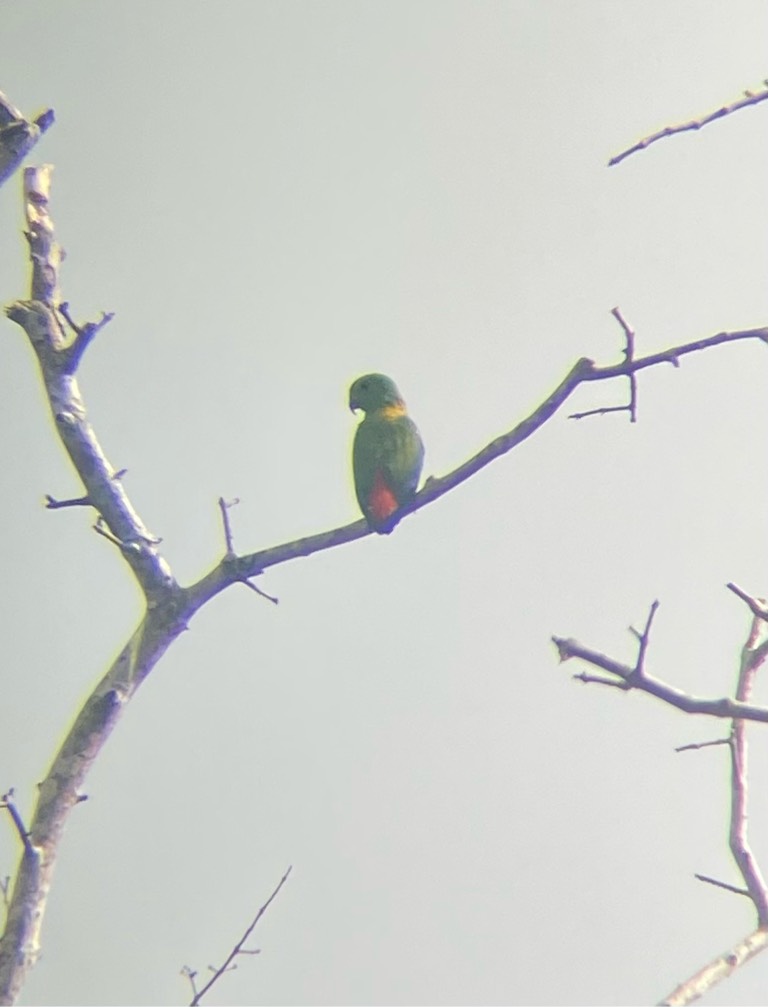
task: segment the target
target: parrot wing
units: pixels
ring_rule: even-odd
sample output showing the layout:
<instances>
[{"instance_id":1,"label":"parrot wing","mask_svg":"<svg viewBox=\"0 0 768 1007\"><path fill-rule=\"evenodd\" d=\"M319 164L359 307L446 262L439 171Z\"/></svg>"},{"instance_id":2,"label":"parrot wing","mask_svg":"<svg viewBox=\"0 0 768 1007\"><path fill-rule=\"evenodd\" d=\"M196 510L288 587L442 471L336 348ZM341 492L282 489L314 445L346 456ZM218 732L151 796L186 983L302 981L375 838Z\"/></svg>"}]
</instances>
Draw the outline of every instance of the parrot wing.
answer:
<instances>
[{"instance_id":1,"label":"parrot wing","mask_svg":"<svg viewBox=\"0 0 768 1007\"><path fill-rule=\"evenodd\" d=\"M358 503L371 524L377 524L414 498L422 468L424 449L416 424L406 415L391 418L369 415L358 425L353 448L353 470ZM380 513L381 506L385 506L387 498L392 502L386 515ZM381 504L377 508L376 497Z\"/></svg>"}]
</instances>

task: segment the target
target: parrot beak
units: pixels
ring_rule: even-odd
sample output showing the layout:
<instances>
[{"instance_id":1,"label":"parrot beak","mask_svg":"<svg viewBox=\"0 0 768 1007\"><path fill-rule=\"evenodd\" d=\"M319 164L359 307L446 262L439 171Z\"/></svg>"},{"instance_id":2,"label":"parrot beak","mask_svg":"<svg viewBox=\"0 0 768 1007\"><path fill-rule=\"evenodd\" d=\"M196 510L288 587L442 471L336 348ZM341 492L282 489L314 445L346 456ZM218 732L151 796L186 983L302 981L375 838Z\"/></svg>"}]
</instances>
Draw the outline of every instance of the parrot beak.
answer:
<instances>
[{"instance_id":1,"label":"parrot beak","mask_svg":"<svg viewBox=\"0 0 768 1007\"><path fill-rule=\"evenodd\" d=\"M350 396L349 403L349 407L350 411L354 414L357 410L361 408L360 406L353 396Z\"/></svg>"}]
</instances>

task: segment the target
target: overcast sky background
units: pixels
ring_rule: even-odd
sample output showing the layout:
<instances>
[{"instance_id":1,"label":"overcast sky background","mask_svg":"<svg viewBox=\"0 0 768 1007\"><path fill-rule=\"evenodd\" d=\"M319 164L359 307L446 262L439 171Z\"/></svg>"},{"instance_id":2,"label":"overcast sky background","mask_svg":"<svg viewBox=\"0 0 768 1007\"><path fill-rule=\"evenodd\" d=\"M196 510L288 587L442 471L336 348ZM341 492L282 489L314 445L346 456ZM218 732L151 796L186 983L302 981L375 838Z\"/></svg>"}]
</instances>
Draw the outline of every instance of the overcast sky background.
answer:
<instances>
[{"instance_id":1,"label":"overcast sky background","mask_svg":"<svg viewBox=\"0 0 768 1007\"><path fill-rule=\"evenodd\" d=\"M574 423L566 412L625 401L625 382L589 387L527 442L384 537L375 536L270 570L260 582L280 606L234 587L205 608L151 674L100 757L65 836L43 932L43 956L23 992L24 1004L185 1004L190 993L178 970L220 962L290 863L294 873L250 943L263 950L221 981L207 1004L640 1004L656 1000L754 926L748 901L694 881L696 870L739 885L727 848L727 756L721 747L676 756L675 745L723 736L728 725L689 718L647 697L574 683L575 663L559 667L551 635L570 636L628 662L636 652L629 632L660 599L648 670L699 696L730 692L750 617L724 583L768 595L768 380L764 345L724 346L641 375L638 424L619 414ZM51 105L58 120L31 156L55 164L52 214L66 251L62 292L79 320L117 313L88 352L79 377L91 420L113 465L129 469L124 485L182 583L198 578L222 555L217 497L240 497L233 515L236 549L249 552L358 519L348 462L355 421L345 405L349 382L371 369L396 379L427 444L425 475L446 473L535 408L581 355L614 363L624 343L609 310L618 304L636 331L639 354L768 320L768 104L746 110L697 132L671 138L608 170L607 159L645 134L716 109L766 77L766 2L290 2L0 2L1 89L30 116ZM24 815L74 713L134 627L142 608L127 567L82 510L46 512L42 495L76 496L81 489L55 436L25 335L5 319L0 340L2 701L0 788L14 786ZM20 175L0 191L0 301L28 296ZM768 872L768 744L753 730L751 831L755 852ZM763 1002L768 978L766 954L705 999L710 1004ZM9 822L0 821L0 875L12 873L20 850Z\"/></svg>"}]
</instances>

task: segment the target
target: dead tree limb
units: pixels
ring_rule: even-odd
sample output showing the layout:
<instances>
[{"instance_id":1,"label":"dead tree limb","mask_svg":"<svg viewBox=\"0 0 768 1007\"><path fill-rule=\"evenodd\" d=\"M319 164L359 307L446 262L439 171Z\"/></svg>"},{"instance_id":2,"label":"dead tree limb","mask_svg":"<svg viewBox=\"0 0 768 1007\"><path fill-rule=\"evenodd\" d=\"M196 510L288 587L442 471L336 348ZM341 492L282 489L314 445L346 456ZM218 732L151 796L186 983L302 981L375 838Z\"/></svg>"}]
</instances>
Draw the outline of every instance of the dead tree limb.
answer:
<instances>
[{"instance_id":1,"label":"dead tree limb","mask_svg":"<svg viewBox=\"0 0 768 1007\"><path fill-rule=\"evenodd\" d=\"M755 908L757 927L734 948L719 956L679 985L660 1003L680 1007L697 999L768 945L768 888L750 845L748 835L748 761L747 732L749 721L768 722L768 709L753 706L750 702L757 673L768 657L768 622L765 603L730 583L727 587L748 606L753 616L749 636L742 650L734 699L703 700L683 693L650 676L645 667L651 627L659 603L653 602L643 631L636 634L639 644L636 664L630 667L570 640L553 638L562 659L578 658L612 677L583 672L574 676L581 681L644 691L689 714L705 714L732 719L730 738L697 745L682 746L678 752L726 744L729 750L731 763L731 795L729 845L732 856L744 883L742 888L706 876L695 875L700 880L739 895L749 897Z\"/></svg>"},{"instance_id":2,"label":"dead tree limb","mask_svg":"<svg viewBox=\"0 0 768 1007\"><path fill-rule=\"evenodd\" d=\"M185 588L179 585L159 547L161 540L147 529L122 484L123 469L113 468L89 423L76 372L96 332L110 315L90 325L75 325L67 307L62 314L58 272L62 259L49 212L51 169L46 166L25 170L24 193L32 273L30 300L13 302L5 311L24 330L36 355L55 427L83 487L69 498L93 507L97 514L96 529L118 549L144 595L145 611L135 630L82 707L39 788L25 846L10 898L5 931L0 939L0 1004L14 1003L27 972L39 955L40 931L61 836L70 811L83 799L81 789L93 763L135 692L174 640L184 631L190 618L210 599L233 584L249 581L271 567L361 538L372 533L364 520L252 553L236 556L225 533L225 554L209 573ZM601 367L585 357L577 361L556 389L528 416L445 476L429 479L408 510L416 511L430 504L527 439L550 419L582 383L628 377L664 362L677 366L684 355L737 341L768 342L768 327L718 334L638 359L626 353L623 362Z\"/></svg>"}]
</instances>

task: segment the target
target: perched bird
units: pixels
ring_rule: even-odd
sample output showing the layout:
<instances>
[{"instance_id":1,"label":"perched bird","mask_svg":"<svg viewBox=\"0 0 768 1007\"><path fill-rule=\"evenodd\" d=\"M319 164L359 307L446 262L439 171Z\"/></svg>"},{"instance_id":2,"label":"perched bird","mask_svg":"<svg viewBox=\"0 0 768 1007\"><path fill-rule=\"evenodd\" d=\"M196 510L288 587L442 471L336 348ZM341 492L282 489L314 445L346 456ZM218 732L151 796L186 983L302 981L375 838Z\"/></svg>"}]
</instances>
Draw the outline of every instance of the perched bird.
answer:
<instances>
[{"instance_id":1,"label":"perched bird","mask_svg":"<svg viewBox=\"0 0 768 1007\"><path fill-rule=\"evenodd\" d=\"M353 448L353 471L357 499L370 527L380 534L389 534L399 520L398 511L414 499L423 463L424 447L416 425L407 413L405 404L392 378L375 373L358 377L350 387L349 404L351 411L361 409L365 414L356 431Z\"/></svg>"}]
</instances>

